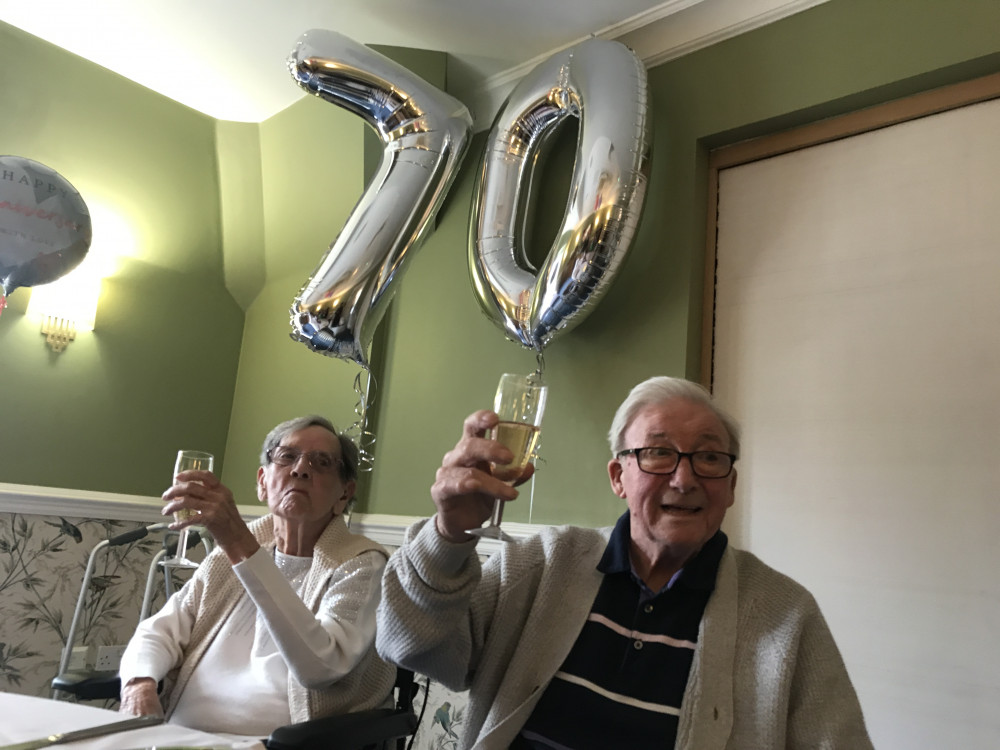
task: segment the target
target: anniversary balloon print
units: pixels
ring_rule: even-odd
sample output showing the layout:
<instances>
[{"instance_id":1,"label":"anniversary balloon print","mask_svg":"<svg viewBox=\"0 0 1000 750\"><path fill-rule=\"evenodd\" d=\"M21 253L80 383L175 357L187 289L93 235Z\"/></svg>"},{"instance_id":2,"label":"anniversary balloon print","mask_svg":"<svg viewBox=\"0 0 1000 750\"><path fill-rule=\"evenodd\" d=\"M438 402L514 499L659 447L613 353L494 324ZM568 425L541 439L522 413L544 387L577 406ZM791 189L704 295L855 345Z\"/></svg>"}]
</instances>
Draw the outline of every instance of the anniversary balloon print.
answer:
<instances>
[{"instance_id":1,"label":"anniversary balloon print","mask_svg":"<svg viewBox=\"0 0 1000 750\"><path fill-rule=\"evenodd\" d=\"M77 190L53 169L30 159L9 155L0 157L0 284L3 296L9 295L15 288L52 282L77 266L84 258L89 248L92 236L91 219L85 203Z\"/></svg>"}]
</instances>

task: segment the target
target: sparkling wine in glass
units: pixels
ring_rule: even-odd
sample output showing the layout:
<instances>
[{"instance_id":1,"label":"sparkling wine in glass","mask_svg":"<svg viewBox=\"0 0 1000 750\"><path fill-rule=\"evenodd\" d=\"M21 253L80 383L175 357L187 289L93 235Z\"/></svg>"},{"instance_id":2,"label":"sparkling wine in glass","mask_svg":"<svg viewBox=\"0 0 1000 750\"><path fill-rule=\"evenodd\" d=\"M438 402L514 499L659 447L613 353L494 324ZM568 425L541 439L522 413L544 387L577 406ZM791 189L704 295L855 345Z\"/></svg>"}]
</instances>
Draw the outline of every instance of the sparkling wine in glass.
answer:
<instances>
[{"instance_id":1,"label":"sparkling wine in glass","mask_svg":"<svg viewBox=\"0 0 1000 750\"><path fill-rule=\"evenodd\" d=\"M199 451L187 450L180 450L177 455L173 475L175 485L177 481L177 475L184 471L193 470L201 470L212 471L214 467L214 458L212 454ZM188 559L186 553L190 526L180 530L176 553L174 557L168 560L164 560L162 564L167 567L190 568L197 568L198 564ZM187 520L195 516L195 511L183 509L173 514L176 521Z\"/></svg>"},{"instance_id":2,"label":"sparkling wine in glass","mask_svg":"<svg viewBox=\"0 0 1000 750\"><path fill-rule=\"evenodd\" d=\"M508 464L492 464L491 471L494 476L509 484L514 484L521 476L526 466L533 456L540 437L540 427L547 396L547 386L543 385L539 374L525 375L508 373L502 375L495 395L494 408L500 420L487 436L504 444L515 456ZM469 534L508 541L513 539L500 529L503 512L504 501L497 498L489 524L481 528L469 530Z\"/></svg>"}]
</instances>

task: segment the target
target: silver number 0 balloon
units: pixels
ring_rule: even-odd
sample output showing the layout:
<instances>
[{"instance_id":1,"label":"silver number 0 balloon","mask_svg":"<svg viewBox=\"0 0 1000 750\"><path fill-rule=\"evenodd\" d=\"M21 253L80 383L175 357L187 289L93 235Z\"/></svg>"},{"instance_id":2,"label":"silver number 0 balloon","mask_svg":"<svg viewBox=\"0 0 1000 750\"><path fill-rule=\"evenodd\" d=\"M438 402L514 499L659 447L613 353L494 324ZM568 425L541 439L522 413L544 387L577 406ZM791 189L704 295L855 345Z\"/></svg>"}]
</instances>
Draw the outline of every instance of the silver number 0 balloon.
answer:
<instances>
[{"instance_id":1,"label":"silver number 0 balloon","mask_svg":"<svg viewBox=\"0 0 1000 750\"><path fill-rule=\"evenodd\" d=\"M453 181L469 142L472 121L466 106L388 58L336 32L312 29L301 36L288 62L293 77L305 90L358 115L378 132L385 146L377 172L330 249L291 307L292 337L327 355L356 362L369 370L368 347L409 261Z\"/></svg>"},{"instance_id":2,"label":"silver number 0 balloon","mask_svg":"<svg viewBox=\"0 0 1000 750\"><path fill-rule=\"evenodd\" d=\"M507 337L539 352L556 334L576 326L598 303L622 262L634 235L645 196L649 147L648 91L644 65L628 48L617 42L592 38L548 58L519 82L495 119L483 159L473 201L469 243L469 263L475 294L487 316L503 329ZM527 260L521 235L533 171L548 136L559 123L571 115L580 119L575 166L562 225L542 267L536 271Z\"/></svg>"}]
</instances>

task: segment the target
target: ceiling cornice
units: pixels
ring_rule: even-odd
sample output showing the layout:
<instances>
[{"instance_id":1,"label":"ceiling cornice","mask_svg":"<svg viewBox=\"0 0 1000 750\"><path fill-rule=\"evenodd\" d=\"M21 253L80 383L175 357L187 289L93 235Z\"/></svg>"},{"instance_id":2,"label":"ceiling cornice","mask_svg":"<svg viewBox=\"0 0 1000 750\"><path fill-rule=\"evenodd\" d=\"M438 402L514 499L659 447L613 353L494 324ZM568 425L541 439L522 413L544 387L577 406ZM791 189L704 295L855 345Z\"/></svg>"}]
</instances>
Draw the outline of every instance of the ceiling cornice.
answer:
<instances>
[{"instance_id":1,"label":"ceiling cornice","mask_svg":"<svg viewBox=\"0 0 1000 750\"><path fill-rule=\"evenodd\" d=\"M648 11L599 32L593 36L620 41L635 51L648 69L772 23L824 3L829 0L670 0ZM582 39L546 53L486 80L476 91L458 93L473 114L475 132L488 129L505 99L518 81L538 64L557 52L578 43Z\"/></svg>"}]
</instances>

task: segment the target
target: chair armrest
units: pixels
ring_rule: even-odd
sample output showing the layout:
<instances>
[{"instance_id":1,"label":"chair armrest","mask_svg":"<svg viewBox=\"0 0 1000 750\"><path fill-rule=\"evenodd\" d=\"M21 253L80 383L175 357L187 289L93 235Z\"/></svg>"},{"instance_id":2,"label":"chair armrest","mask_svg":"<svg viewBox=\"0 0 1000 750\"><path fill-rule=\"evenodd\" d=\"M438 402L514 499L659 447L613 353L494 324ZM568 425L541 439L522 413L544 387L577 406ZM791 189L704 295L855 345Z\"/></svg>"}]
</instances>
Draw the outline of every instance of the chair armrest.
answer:
<instances>
[{"instance_id":1,"label":"chair armrest","mask_svg":"<svg viewBox=\"0 0 1000 750\"><path fill-rule=\"evenodd\" d=\"M120 680L117 670L113 671L67 671L55 677L52 682L52 688L64 692L72 694L83 700L118 699L120 695Z\"/></svg>"},{"instance_id":2,"label":"chair armrest","mask_svg":"<svg viewBox=\"0 0 1000 750\"><path fill-rule=\"evenodd\" d=\"M374 745L412 734L417 727L417 717L410 711L386 708L376 709L314 719L277 728L264 743L268 750L360 750L369 745Z\"/></svg>"}]
</instances>

